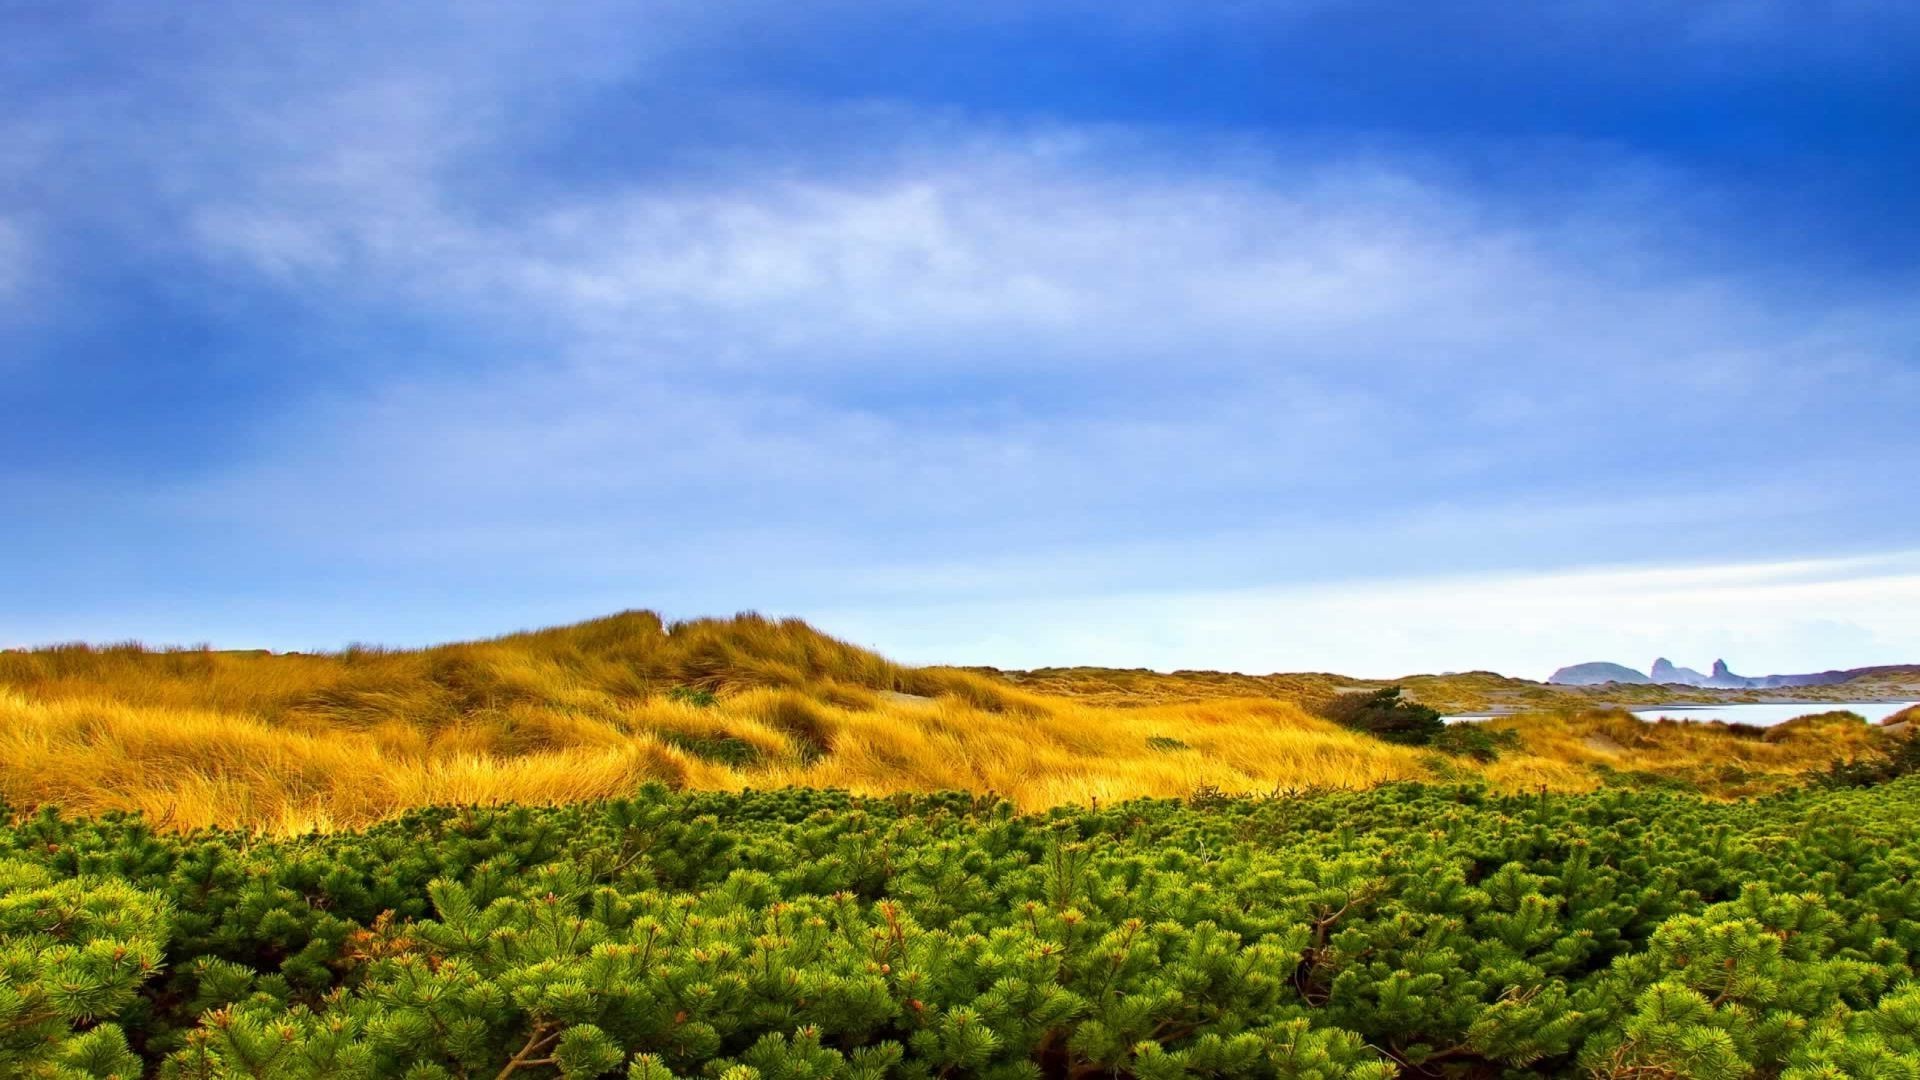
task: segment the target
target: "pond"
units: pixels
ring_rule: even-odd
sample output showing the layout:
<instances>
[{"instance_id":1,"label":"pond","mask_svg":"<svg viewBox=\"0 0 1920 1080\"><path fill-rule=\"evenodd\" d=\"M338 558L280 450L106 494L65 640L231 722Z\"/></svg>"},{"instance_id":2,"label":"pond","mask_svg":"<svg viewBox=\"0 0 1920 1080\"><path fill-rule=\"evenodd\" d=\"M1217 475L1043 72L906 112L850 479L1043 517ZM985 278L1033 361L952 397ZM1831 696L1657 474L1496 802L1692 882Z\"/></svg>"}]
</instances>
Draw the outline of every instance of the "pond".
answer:
<instances>
[{"instance_id":1,"label":"pond","mask_svg":"<svg viewBox=\"0 0 1920 1080\"><path fill-rule=\"evenodd\" d=\"M1718 705L1676 705L1650 709L1634 710L1634 715L1645 720L1654 720L1662 718L1707 721L1737 722L1757 726L1771 726L1808 714L1835 711L1849 711L1861 715L1870 723L1875 723L1913 704L1909 702L1836 703L1765 703Z\"/></svg>"}]
</instances>

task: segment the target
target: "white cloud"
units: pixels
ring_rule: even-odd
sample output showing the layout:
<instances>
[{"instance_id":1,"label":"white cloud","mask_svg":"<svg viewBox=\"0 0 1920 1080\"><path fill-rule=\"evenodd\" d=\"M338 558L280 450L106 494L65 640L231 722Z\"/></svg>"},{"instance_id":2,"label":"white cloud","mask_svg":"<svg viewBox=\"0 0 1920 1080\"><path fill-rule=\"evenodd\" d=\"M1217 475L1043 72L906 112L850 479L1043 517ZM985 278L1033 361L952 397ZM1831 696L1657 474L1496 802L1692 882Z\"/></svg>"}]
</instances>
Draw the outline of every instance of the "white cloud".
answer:
<instances>
[{"instance_id":1,"label":"white cloud","mask_svg":"<svg viewBox=\"0 0 1920 1080\"><path fill-rule=\"evenodd\" d=\"M1236 670L1253 673L1329 670L1372 677L1487 668L1539 680L1561 665L1594 660L1614 661L1645 669L1657 655L1701 669L1720 657L1740 673L1753 675L1908 662L1920 633L1920 551L1870 557L1390 579L1295 587L1089 595L1061 594L971 606L959 604L902 611L852 609L813 613L821 626L917 662L984 663L1010 667L1084 664ZM973 633L965 642L952 639L956 626Z\"/></svg>"},{"instance_id":2,"label":"white cloud","mask_svg":"<svg viewBox=\"0 0 1920 1080\"><path fill-rule=\"evenodd\" d=\"M1473 198L1375 165L1306 164L1259 182L1240 173L1129 171L1096 153L1066 159L1016 142L961 161L906 159L881 176L587 196L527 220L464 220L424 181L400 214L328 218L299 196L290 209L206 210L238 251L276 275L292 265L336 277L335 289L393 291L447 319L551 343L530 359L491 358L445 375L400 377L367 399L318 403L299 423L315 442L378 460L389 489L565 489L609 498L660 493L663 483L724 496L727 483L782 483L802 498L885 492L908 513L959 500L1065 500L1152 486L1321 498L1468 485L1516 463L1589 469L1595 447L1627 457L1649 436L1668 440L1647 480L1676 480L1749 451L1752 472L1800 464L1854 438L1843 431L1804 451L1775 432L1818 392L1867 421L1913 389L1892 348L1905 318L1897 311L1804 305L1689 266L1680 254L1652 247L1614 270L1589 258L1612 237L1501 221ZM314 241L315 234L354 237L343 247ZM1752 478L1701 478L1719 488Z\"/></svg>"},{"instance_id":3,"label":"white cloud","mask_svg":"<svg viewBox=\"0 0 1920 1080\"><path fill-rule=\"evenodd\" d=\"M955 132L957 148L869 153L854 171L828 163L739 169L701 182L624 183L477 212L453 161L471 136L431 135L450 108L405 87L406 109L353 103L382 123L244 183L205 191L189 213L203 252L354 297L395 297L441 318L541 335L551 346L527 377L568 379L587 369L707 382L735 377L846 402L861 390L954 374L1017 386L1038 377L1158 380L1243 401L1287 399L1313 411L1374 409L1381 383L1444 385L1466 418L1498 429L1551 418L1560 432L1591 432L1606 409L1697 419L1775 413L1836 376L1905 378L1895 355L1913 320L1894 305L1813 295L1782 303L1781 288L1698 260L1685 219L1669 209L1682 179L1642 174L1640 195L1621 202L1616 176L1559 207L1516 212L1392 157L1195 146L1179 166L1156 163L1126 149L1152 134L1050 129L1019 135Z\"/></svg>"}]
</instances>

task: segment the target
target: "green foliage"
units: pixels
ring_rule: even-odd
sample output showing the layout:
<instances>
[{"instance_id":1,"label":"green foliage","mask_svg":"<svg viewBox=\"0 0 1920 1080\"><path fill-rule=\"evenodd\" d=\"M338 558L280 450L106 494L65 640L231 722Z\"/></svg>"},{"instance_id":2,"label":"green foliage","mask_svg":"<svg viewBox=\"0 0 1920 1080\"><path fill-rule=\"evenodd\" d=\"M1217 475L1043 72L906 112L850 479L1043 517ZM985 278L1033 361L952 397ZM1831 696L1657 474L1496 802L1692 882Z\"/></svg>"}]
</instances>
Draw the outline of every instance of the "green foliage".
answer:
<instances>
[{"instance_id":1,"label":"green foliage","mask_svg":"<svg viewBox=\"0 0 1920 1080\"><path fill-rule=\"evenodd\" d=\"M1594 763L1588 768L1604 786L1639 790L1696 793L1700 790L1697 785L1681 777L1648 770L1618 770L1603 763Z\"/></svg>"},{"instance_id":2,"label":"green foliage","mask_svg":"<svg viewBox=\"0 0 1920 1080\"><path fill-rule=\"evenodd\" d=\"M661 740L705 760L736 767L743 767L755 764L762 758L756 747L742 739L724 734L696 735L674 731L661 731L656 734Z\"/></svg>"},{"instance_id":3,"label":"green foliage","mask_svg":"<svg viewBox=\"0 0 1920 1080\"><path fill-rule=\"evenodd\" d=\"M1511 729L1495 729L1478 722L1464 721L1444 725L1429 744L1440 752L1485 763L1497 760L1502 751L1520 749L1521 742L1518 732Z\"/></svg>"},{"instance_id":4,"label":"green foliage","mask_svg":"<svg viewBox=\"0 0 1920 1080\"><path fill-rule=\"evenodd\" d=\"M167 937L167 913L164 903L120 880L73 877L58 879L44 867L0 858L0 1075L15 1077L118 1077L128 1080L139 1075L140 1063L130 1052L121 1029L110 1022L88 1028L93 1022L138 1013L138 989L160 969L162 945Z\"/></svg>"},{"instance_id":5,"label":"green foliage","mask_svg":"<svg viewBox=\"0 0 1920 1080\"><path fill-rule=\"evenodd\" d=\"M686 686L678 686L669 690L667 695L669 700L702 708L712 707L718 700L712 689Z\"/></svg>"},{"instance_id":6,"label":"green foliage","mask_svg":"<svg viewBox=\"0 0 1920 1080\"><path fill-rule=\"evenodd\" d=\"M648 792L591 807L426 810L360 833L273 842L227 832L165 838L130 816L72 821L47 812L0 829L0 1076L37 1080L439 1080L625 1077L629 1080L1024 1080L1101 1076L1159 1080L1384 1080L1391 1076L1920 1078L1920 832L1920 778L1857 789L1816 788L1739 804L1629 789L1553 798L1412 785L1293 798L1139 802L1026 817L995 801L959 794L868 800L803 789L737 795Z\"/></svg>"},{"instance_id":7,"label":"green foliage","mask_svg":"<svg viewBox=\"0 0 1920 1080\"><path fill-rule=\"evenodd\" d=\"M1180 739L1164 736L1150 736L1146 741L1147 748L1167 752L1177 752L1193 749L1190 745Z\"/></svg>"},{"instance_id":8,"label":"green foliage","mask_svg":"<svg viewBox=\"0 0 1920 1080\"><path fill-rule=\"evenodd\" d=\"M1448 727L1437 710L1402 697L1402 688L1395 686L1374 691L1338 694L1321 707L1321 715L1347 728L1371 734L1387 742L1405 745L1424 746L1434 742Z\"/></svg>"},{"instance_id":9,"label":"green foliage","mask_svg":"<svg viewBox=\"0 0 1920 1080\"><path fill-rule=\"evenodd\" d=\"M1884 783L1920 771L1920 737L1908 735L1897 742L1891 751L1883 755L1856 760L1834 762L1820 779L1827 786L1840 788L1869 786Z\"/></svg>"}]
</instances>

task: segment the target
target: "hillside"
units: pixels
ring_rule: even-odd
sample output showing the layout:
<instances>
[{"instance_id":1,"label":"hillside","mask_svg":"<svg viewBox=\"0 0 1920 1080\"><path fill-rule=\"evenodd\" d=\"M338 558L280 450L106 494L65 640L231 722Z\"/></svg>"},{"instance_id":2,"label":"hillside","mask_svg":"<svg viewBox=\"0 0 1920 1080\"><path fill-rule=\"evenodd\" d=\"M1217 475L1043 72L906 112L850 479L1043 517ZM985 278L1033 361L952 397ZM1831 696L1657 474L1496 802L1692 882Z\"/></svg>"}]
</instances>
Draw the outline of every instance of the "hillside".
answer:
<instances>
[{"instance_id":1,"label":"hillside","mask_svg":"<svg viewBox=\"0 0 1920 1080\"><path fill-rule=\"evenodd\" d=\"M1894 665L1855 669L1850 678L1828 684L1777 688L1724 689L1614 682L1591 685L1562 685L1515 678L1488 671L1406 676L1388 680L1369 680L1324 673L1251 675L1209 671L1156 672L1151 670L1085 667L1012 670L977 667L963 669L1025 689L1111 706L1200 701L1237 697L1268 697L1312 704L1334 694L1403 686L1411 697L1450 715L1600 708L1642 708L1678 704L1900 700L1920 697L1920 665Z\"/></svg>"},{"instance_id":2,"label":"hillside","mask_svg":"<svg viewBox=\"0 0 1920 1080\"><path fill-rule=\"evenodd\" d=\"M1612 684L1647 684L1654 681L1641 672L1616 663L1604 662L1588 662L1559 668L1547 680L1550 684L1578 686Z\"/></svg>"},{"instance_id":3,"label":"hillside","mask_svg":"<svg viewBox=\"0 0 1920 1080\"><path fill-rule=\"evenodd\" d=\"M1507 790L1585 790L1637 776L1728 794L1764 790L1830 761L1873 753L1886 736L1845 720L1783 726L1766 734L1700 725L1649 725L1607 712L1500 720L1520 744L1488 762L1382 742L1312 715L1315 703L1362 684L1327 675L1265 677L1101 672L1004 673L901 666L794 621L751 616L665 624L651 612L630 612L581 624L438 648L282 655L78 646L0 654L0 797L16 812L49 805L80 811L139 810L169 830L219 824L286 832L367 824L415 806L455 803L565 803L624 794L650 781L684 789L831 787L867 794L958 789L1001 795L1028 809L1144 797L1322 787L1359 788L1397 779L1479 778ZM1411 693L1437 704L1506 693L1512 680L1476 673L1405 680ZM1523 683L1510 699L1525 704L1553 692Z\"/></svg>"},{"instance_id":4,"label":"hillside","mask_svg":"<svg viewBox=\"0 0 1920 1080\"><path fill-rule=\"evenodd\" d=\"M1655 660L1648 673L1613 662L1590 662L1559 668L1547 679L1548 684L1580 687L1611 684L1636 685L1655 684L1717 690L1802 690L1814 687L1854 684L1889 678L1911 683L1920 678L1920 669L1910 665L1893 665L1790 674L1745 676L1734 673L1724 659L1716 659L1706 674L1690 668L1676 666L1663 657Z\"/></svg>"}]
</instances>

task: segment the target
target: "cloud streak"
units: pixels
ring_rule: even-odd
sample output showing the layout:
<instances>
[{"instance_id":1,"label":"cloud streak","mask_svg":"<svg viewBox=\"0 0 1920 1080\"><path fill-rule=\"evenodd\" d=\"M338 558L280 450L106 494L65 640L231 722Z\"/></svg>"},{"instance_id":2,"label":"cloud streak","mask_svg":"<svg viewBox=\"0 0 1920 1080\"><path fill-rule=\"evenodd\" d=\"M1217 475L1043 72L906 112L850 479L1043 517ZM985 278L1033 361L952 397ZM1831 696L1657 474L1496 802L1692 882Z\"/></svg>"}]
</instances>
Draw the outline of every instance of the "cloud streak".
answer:
<instances>
[{"instance_id":1,"label":"cloud streak","mask_svg":"<svg viewBox=\"0 0 1920 1080\"><path fill-rule=\"evenodd\" d=\"M1274 514L1287 498L1471 496L1493 479L1503 494L1638 495L1641 484L1697 489L1757 483L1767 472L1841 461L1880 438L1826 430L1818 447L1781 442L1818 393L1825 413L1891 429L1914 384L1897 346L1912 320L1900 306L1812 304L1695 267L1667 248L1623 249L1613 229L1508 223L1470 197L1371 165L1309 163L1282 177L1117 171L1097 155L1069 162L1019 143L963 164L911 159L886 176L586 199L505 228L424 215L388 255L328 256L349 289L391 288L451 319L482 319L543 345L538 356L393 381L371 397L327 403L305 420L308 442L339 438L401 490L548 491L689 500L734 522L881 499L917 520L977 519L995 500L1064 517L1238 493ZM1733 449L1747 453L1746 476L1706 477ZM286 262L278 244L248 255L270 274ZM748 505L728 499L728 480L754 494ZM513 448L498 461L481 445Z\"/></svg>"}]
</instances>

